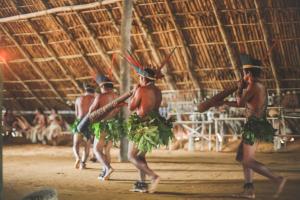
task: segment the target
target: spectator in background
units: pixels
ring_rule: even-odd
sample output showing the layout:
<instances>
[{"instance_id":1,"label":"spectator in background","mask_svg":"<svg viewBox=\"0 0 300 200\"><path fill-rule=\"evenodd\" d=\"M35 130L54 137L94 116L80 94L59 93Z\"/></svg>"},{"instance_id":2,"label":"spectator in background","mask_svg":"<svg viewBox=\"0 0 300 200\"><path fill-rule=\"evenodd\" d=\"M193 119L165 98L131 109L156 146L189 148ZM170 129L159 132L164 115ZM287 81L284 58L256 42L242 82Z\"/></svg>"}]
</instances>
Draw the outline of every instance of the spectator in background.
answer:
<instances>
[{"instance_id":1,"label":"spectator in background","mask_svg":"<svg viewBox=\"0 0 300 200\"><path fill-rule=\"evenodd\" d=\"M42 109L41 108L37 108L35 117L33 121L33 123L34 127L27 133L27 138L31 140L34 143L41 141L42 143L46 143L46 141L44 139L44 132L47 126L47 119Z\"/></svg>"}]
</instances>

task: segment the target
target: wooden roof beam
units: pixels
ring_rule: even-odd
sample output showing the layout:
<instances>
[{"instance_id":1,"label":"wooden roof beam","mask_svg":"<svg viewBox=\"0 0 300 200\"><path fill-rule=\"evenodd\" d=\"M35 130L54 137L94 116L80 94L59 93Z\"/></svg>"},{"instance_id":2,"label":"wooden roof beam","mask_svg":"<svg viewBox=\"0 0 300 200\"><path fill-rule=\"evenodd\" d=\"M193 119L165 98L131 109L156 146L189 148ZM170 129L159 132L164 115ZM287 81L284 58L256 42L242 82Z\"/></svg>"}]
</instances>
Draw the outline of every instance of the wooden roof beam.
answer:
<instances>
[{"instance_id":1,"label":"wooden roof beam","mask_svg":"<svg viewBox=\"0 0 300 200\"><path fill-rule=\"evenodd\" d=\"M136 10L136 6L134 4L133 9L134 14L135 12L135 19L137 22L146 40L147 44L150 49L156 63L158 67L160 64L161 63L158 49L156 48L154 42L150 33L148 29L144 24L141 19ZM168 69L168 63L167 66L163 68L163 70L162 71L165 76L166 81L168 85L171 90L176 90L177 87L175 82L173 78Z\"/></svg>"},{"instance_id":2,"label":"wooden roof beam","mask_svg":"<svg viewBox=\"0 0 300 200\"><path fill-rule=\"evenodd\" d=\"M173 13L172 5L170 1L171 0L165 0L167 10L172 22L176 32L178 35L180 45L183 46L183 54L184 58L187 68L188 74L195 88L200 89L200 98L201 100L203 96L201 88L197 78L196 73L193 66L192 57L191 53L185 40L184 41L184 36L181 29L176 21L177 21L175 16Z\"/></svg>"},{"instance_id":3,"label":"wooden roof beam","mask_svg":"<svg viewBox=\"0 0 300 200\"><path fill-rule=\"evenodd\" d=\"M20 52L38 75L43 79L52 91L63 103L67 105L65 100L58 92L53 85L49 81L43 73L36 64L37 63L34 63L32 58L30 55L18 42L5 28L4 26L0 24L0 26L2 30L16 46Z\"/></svg>"},{"instance_id":4,"label":"wooden roof beam","mask_svg":"<svg viewBox=\"0 0 300 200\"><path fill-rule=\"evenodd\" d=\"M79 10L88 9L94 8L98 6L111 4L114 3L121 1L122 0L102 0L91 3L88 3L84 4L67 6L57 7L49 9L47 9L35 12L23 14L19 15L0 18L0 23L14 21L26 19L30 18L39 17L45 15L53 14L61 12L70 12Z\"/></svg>"},{"instance_id":5,"label":"wooden roof beam","mask_svg":"<svg viewBox=\"0 0 300 200\"><path fill-rule=\"evenodd\" d=\"M273 76L275 80L276 93L279 95L280 95L280 84L278 74L276 70L274 56L275 58L274 52L272 49L271 39L266 23L264 19L263 11L259 1L258 0L254 0L254 2L257 13L259 19L259 23L263 34L264 44L265 42L267 52L269 52L270 53L269 60L272 73Z\"/></svg>"},{"instance_id":6,"label":"wooden roof beam","mask_svg":"<svg viewBox=\"0 0 300 200\"><path fill-rule=\"evenodd\" d=\"M44 104L42 100L33 92L30 88L22 79L22 78L13 71L12 68L10 68L7 62L3 60L2 63L11 74L21 83L23 87L27 89L28 91L35 99L40 105L44 107L49 108L46 104Z\"/></svg>"},{"instance_id":7,"label":"wooden roof beam","mask_svg":"<svg viewBox=\"0 0 300 200\"><path fill-rule=\"evenodd\" d=\"M80 86L79 84L71 74L69 74L61 62L58 58L59 55L55 52L53 48L47 44L47 41L45 37L39 33L33 25L30 19L26 19L26 20L36 36L37 36L40 41L42 45L46 50L51 57L52 60L54 60L66 77L69 79L79 92L83 92L83 90ZM18 5L13 1L11 1L18 11L18 12L22 13L18 7Z\"/></svg>"},{"instance_id":8,"label":"wooden roof beam","mask_svg":"<svg viewBox=\"0 0 300 200\"><path fill-rule=\"evenodd\" d=\"M221 14L217 7L215 0L210 0L210 2L212 6L216 21L217 21L218 28L220 32L226 48L232 66L234 70L234 72L236 79L237 80L241 79L241 74L239 68L241 64L237 53L233 47L229 36L221 19Z\"/></svg>"}]
</instances>

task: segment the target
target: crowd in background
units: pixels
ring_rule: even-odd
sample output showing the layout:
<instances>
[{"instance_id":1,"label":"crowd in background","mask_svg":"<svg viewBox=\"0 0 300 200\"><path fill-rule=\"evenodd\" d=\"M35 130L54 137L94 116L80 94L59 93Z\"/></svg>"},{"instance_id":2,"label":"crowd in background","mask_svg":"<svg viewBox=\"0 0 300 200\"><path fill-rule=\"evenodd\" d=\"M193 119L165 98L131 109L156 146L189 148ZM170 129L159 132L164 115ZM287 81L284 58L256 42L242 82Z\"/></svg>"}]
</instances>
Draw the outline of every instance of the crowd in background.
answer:
<instances>
[{"instance_id":1,"label":"crowd in background","mask_svg":"<svg viewBox=\"0 0 300 200\"><path fill-rule=\"evenodd\" d=\"M10 109L6 109L2 117L3 131L6 136L21 137L27 138L29 140L33 143L53 144L55 145L59 136L65 131L69 130L69 126L68 124L57 111L55 108L51 109L49 117L47 116L41 108L37 108L35 112L35 116L31 122L21 115L15 113Z\"/></svg>"}]
</instances>

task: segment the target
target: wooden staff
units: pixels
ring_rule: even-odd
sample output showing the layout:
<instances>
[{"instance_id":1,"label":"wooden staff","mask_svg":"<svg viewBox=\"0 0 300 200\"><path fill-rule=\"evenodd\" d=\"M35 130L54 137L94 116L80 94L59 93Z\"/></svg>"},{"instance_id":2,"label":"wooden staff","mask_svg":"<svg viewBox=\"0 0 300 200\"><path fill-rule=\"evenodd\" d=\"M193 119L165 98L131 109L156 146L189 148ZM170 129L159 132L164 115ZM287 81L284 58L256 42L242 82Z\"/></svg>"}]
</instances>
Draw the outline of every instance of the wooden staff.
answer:
<instances>
[{"instance_id":1,"label":"wooden staff","mask_svg":"<svg viewBox=\"0 0 300 200\"><path fill-rule=\"evenodd\" d=\"M200 112L204 112L210 108L216 106L218 102L222 101L223 100L227 97L235 92L238 88L238 86L235 86L228 88L219 93L215 95L209 99L205 101L200 103L198 106L199 113Z\"/></svg>"},{"instance_id":2,"label":"wooden staff","mask_svg":"<svg viewBox=\"0 0 300 200\"><path fill-rule=\"evenodd\" d=\"M80 132L84 133L88 131L89 127L90 124L96 121L99 121L106 117L106 115L114 109L121 103L128 99L129 97L133 95L134 90L132 90L122 95L110 103L109 103L102 107L96 110L91 113L86 115L80 122L77 127L77 130Z\"/></svg>"}]
</instances>

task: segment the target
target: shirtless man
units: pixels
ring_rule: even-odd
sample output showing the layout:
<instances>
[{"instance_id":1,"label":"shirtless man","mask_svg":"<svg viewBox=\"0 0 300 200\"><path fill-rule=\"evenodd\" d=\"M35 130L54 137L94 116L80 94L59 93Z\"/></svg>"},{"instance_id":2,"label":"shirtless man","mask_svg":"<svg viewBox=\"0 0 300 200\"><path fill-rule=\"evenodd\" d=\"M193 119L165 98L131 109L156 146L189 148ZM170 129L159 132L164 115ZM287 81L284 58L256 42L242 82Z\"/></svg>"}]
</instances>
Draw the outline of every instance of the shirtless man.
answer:
<instances>
[{"instance_id":1,"label":"shirtless man","mask_svg":"<svg viewBox=\"0 0 300 200\"><path fill-rule=\"evenodd\" d=\"M109 180L111 174L114 170L111 166L111 158L110 151L112 146L115 141L119 139L120 122L118 121L117 116L120 110L118 107L106 115L104 119L99 122L93 123L93 130L95 135L94 142L93 151L98 161L102 164L103 168L102 172L98 177L99 180ZM111 80L105 76L101 75L97 75L96 80L100 88L101 93L96 96L89 110L89 114L90 113L102 107L111 102L119 96L113 89L113 84Z\"/></svg>"},{"instance_id":2,"label":"shirtless man","mask_svg":"<svg viewBox=\"0 0 300 200\"><path fill-rule=\"evenodd\" d=\"M159 115L159 108L162 101L162 95L160 90L155 84L155 74L153 70L149 68L144 69L145 74L140 74L140 86L137 86L129 104L130 111L135 111L135 113L131 115L129 119L129 123L131 128L128 133L128 139L130 140L128 156L130 161L134 164L139 171L140 175L140 181L138 181L134 184L134 188L130 191L139 192L147 192L151 193L155 192L157 186L159 182L160 178L152 169L150 169L145 158L147 151L143 146L144 145L139 145L141 141L136 140L134 136L137 134L140 134L145 131L144 127L152 128L154 127L155 131L154 136L164 134L159 128L158 123L163 123L164 118ZM146 182L145 184L147 174L151 179L151 185L149 191ZM158 144L154 144L153 147L160 145ZM172 134L171 129L170 130L170 134Z\"/></svg>"},{"instance_id":3,"label":"shirtless man","mask_svg":"<svg viewBox=\"0 0 300 200\"><path fill-rule=\"evenodd\" d=\"M246 112L247 122L244 126L242 141L239 147L236 160L241 162L243 166L245 183L244 186L244 192L233 196L240 198L245 198L254 199L255 197L253 182L253 171L268 178L278 185L278 189L274 196L274 197L278 197L280 193L281 193L286 182L286 178L274 174L265 166L261 163L255 160L255 152L257 141L265 141L272 142L275 131L270 123L266 120L267 96L267 92L265 87L259 78L262 69L258 66L248 65L244 65L243 70L244 74L243 81L240 82L237 94L237 102L232 102L224 101L223 103L230 106L241 107L246 107Z\"/></svg>"},{"instance_id":4,"label":"shirtless man","mask_svg":"<svg viewBox=\"0 0 300 200\"><path fill-rule=\"evenodd\" d=\"M88 112L91 105L94 99L94 88L88 84L84 84L84 88L85 92L83 96L77 98L75 102L75 111L76 119L74 123L72 131L74 135L73 140L73 152L76 160L74 166L77 170L78 168L82 169L86 169L86 162L89 155L90 148L91 142L90 138L84 138L84 136L88 136L87 137L91 135L91 130L87 130L90 132L86 133L80 133L77 129L77 125L79 124L80 120L84 118L84 117ZM80 144L84 144L84 150L82 160L81 159L79 153L80 148Z\"/></svg>"}]
</instances>

